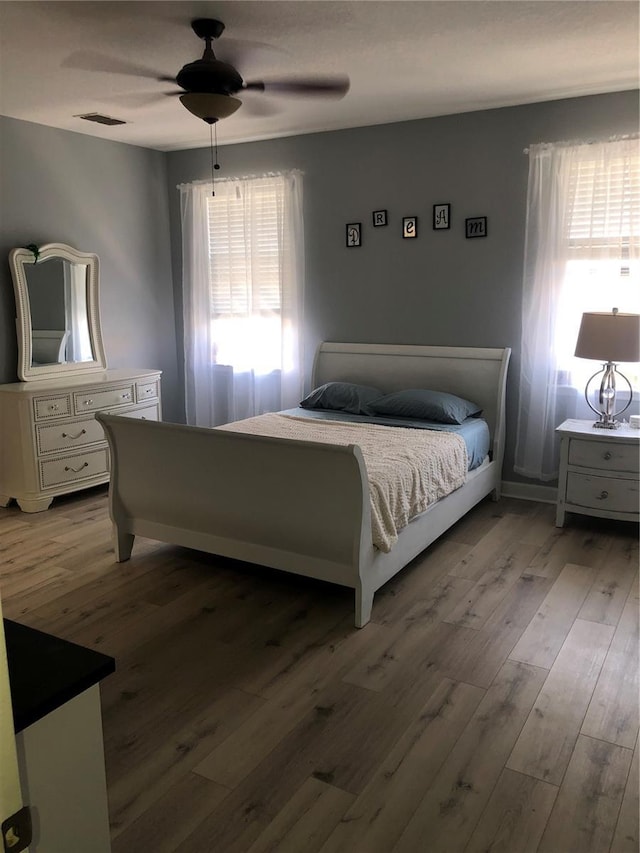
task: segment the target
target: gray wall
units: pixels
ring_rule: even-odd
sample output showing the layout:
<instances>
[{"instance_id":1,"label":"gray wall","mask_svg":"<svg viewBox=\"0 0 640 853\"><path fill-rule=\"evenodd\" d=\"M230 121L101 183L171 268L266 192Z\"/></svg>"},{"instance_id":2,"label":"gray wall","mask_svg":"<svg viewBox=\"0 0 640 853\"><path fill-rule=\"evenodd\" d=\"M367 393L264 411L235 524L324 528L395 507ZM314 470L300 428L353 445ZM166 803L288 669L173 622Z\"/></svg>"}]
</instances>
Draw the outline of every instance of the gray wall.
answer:
<instances>
[{"instance_id":1,"label":"gray wall","mask_svg":"<svg viewBox=\"0 0 640 853\"><path fill-rule=\"evenodd\" d=\"M5 259L0 265L0 382L15 382L17 361L14 296L7 258L11 248L32 243L63 242L83 251L98 253L101 267L101 309L108 366L114 367L162 368L164 413L169 418L179 417L184 405L178 399L177 371L169 231L166 157L163 153L0 117L0 257Z\"/></svg>"},{"instance_id":2,"label":"gray wall","mask_svg":"<svg viewBox=\"0 0 640 853\"><path fill-rule=\"evenodd\" d=\"M295 168L304 171L306 263L306 361L308 374L315 347L320 340L482 346L510 346L514 349L508 384L508 437L504 475L507 480L519 480L512 470L517 411L522 270L528 161L523 149L533 142L599 138L638 130L638 93L634 91L471 113L403 123L220 147L221 177ZM209 150L199 149L168 154L168 169L174 279L180 281L180 233L177 183L209 177ZM434 232L431 226L432 204L450 202L452 230ZM464 218L487 215L488 238L465 240ZM362 247L345 248L345 224L355 220L363 223ZM401 219L408 215L418 215L419 235L416 240L402 240ZM389 226L373 229L371 212L387 208ZM180 317L179 286L176 291L176 316ZM224 140L224 121L218 129L218 141Z\"/></svg>"}]
</instances>

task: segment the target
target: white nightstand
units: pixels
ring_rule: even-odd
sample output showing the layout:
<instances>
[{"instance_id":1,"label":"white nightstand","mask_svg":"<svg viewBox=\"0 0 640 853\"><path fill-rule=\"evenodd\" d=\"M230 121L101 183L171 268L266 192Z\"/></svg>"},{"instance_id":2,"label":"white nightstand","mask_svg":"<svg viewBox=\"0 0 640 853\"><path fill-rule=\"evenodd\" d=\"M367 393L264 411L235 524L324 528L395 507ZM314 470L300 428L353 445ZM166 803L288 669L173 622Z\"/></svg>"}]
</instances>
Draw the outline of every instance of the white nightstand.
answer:
<instances>
[{"instance_id":1,"label":"white nightstand","mask_svg":"<svg viewBox=\"0 0 640 853\"><path fill-rule=\"evenodd\" d=\"M640 431L625 425L615 430L595 429L592 420L568 419L555 430L561 435L561 450L557 505L556 526L563 527L566 511L606 518L639 521L639 469Z\"/></svg>"}]
</instances>

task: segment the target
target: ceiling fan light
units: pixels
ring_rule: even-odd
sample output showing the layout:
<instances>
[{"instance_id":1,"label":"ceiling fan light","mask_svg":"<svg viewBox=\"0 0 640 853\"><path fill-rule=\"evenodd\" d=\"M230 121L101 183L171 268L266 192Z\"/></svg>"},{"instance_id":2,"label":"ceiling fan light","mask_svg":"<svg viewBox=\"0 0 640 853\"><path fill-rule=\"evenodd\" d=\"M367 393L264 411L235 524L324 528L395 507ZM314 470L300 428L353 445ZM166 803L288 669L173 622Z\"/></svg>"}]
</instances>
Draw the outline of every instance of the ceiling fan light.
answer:
<instances>
[{"instance_id":1,"label":"ceiling fan light","mask_svg":"<svg viewBox=\"0 0 640 853\"><path fill-rule=\"evenodd\" d=\"M210 124L216 121L230 116L241 106L242 101L230 95L211 93L192 92L181 95L179 99L185 108L197 117Z\"/></svg>"}]
</instances>

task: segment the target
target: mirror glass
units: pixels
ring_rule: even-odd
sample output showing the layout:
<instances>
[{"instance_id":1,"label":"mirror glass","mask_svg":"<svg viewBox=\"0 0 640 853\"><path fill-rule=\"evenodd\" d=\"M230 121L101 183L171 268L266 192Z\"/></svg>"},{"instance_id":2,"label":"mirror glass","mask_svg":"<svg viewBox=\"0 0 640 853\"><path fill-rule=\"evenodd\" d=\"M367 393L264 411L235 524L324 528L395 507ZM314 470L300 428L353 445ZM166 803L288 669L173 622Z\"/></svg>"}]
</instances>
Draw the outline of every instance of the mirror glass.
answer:
<instances>
[{"instance_id":1,"label":"mirror glass","mask_svg":"<svg viewBox=\"0 0 640 853\"><path fill-rule=\"evenodd\" d=\"M98 257L79 252L63 244L48 244L39 249L33 246L11 251L10 259L16 297L19 352L18 376L24 380L56 376L64 373L73 375L91 370L101 370L106 368L98 310Z\"/></svg>"},{"instance_id":2,"label":"mirror glass","mask_svg":"<svg viewBox=\"0 0 640 853\"><path fill-rule=\"evenodd\" d=\"M95 357L91 345L87 308L87 265L75 263L55 256L25 268L31 314L31 326L32 342L31 363L33 367L41 365L93 361Z\"/></svg>"}]
</instances>

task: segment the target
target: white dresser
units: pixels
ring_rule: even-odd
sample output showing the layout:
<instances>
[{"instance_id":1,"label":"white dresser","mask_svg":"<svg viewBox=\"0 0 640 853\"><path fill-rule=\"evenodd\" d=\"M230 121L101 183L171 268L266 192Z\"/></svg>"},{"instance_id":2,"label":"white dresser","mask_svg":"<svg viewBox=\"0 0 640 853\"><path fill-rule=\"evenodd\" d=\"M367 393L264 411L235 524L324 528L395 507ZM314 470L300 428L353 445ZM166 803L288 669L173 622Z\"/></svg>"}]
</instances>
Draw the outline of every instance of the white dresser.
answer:
<instances>
[{"instance_id":1,"label":"white dresser","mask_svg":"<svg viewBox=\"0 0 640 853\"><path fill-rule=\"evenodd\" d=\"M108 482L109 476L109 451L102 427L95 419L95 413L101 411L156 420L161 418L160 370L114 369L82 376L46 379L0 385L0 506L7 506L13 497L24 512L36 512L47 510L55 496Z\"/></svg>"},{"instance_id":2,"label":"white dresser","mask_svg":"<svg viewBox=\"0 0 640 853\"><path fill-rule=\"evenodd\" d=\"M623 425L617 430L595 429L591 420L575 420L569 419L556 428L561 438L561 449L556 521L556 527L564 526L565 512L571 512L606 518L635 521L639 521L639 473L640 431Z\"/></svg>"}]
</instances>

